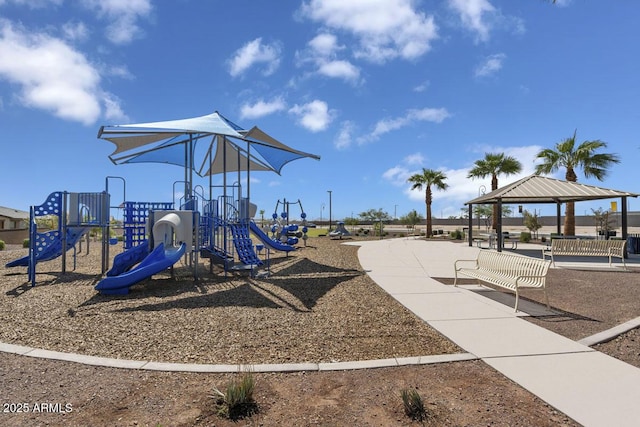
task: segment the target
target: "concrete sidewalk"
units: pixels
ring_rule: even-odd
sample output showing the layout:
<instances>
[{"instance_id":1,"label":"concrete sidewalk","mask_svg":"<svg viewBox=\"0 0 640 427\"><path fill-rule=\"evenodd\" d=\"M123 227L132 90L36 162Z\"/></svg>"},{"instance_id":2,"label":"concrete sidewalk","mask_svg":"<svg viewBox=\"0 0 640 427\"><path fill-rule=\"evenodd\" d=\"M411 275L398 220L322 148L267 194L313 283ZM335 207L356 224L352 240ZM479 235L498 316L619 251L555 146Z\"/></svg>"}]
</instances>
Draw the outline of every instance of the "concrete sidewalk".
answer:
<instances>
[{"instance_id":1,"label":"concrete sidewalk","mask_svg":"<svg viewBox=\"0 0 640 427\"><path fill-rule=\"evenodd\" d=\"M489 365L551 405L585 426L639 426L640 420L640 369L596 351L588 347L519 318L527 313L514 313L513 308L480 295L476 286L455 287L443 284L432 278L454 278L453 264L456 259L475 259L480 249L463 244L412 239L393 239L350 243L361 246L358 253L361 265L375 282L406 307L466 351L480 358Z\"/></svg>"}]
</instances>

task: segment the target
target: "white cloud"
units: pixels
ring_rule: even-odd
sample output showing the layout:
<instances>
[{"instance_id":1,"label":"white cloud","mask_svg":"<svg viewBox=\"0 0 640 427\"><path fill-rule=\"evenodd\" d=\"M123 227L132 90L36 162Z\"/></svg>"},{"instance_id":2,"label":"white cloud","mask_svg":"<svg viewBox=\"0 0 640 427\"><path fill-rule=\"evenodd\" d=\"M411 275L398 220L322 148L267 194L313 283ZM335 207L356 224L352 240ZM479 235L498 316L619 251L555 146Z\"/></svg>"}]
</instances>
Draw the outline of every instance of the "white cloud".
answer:
<instances>
[{"instance_id":1,"label":"white cloud","mask_svg":"<svg viewBox=\"0 0 640 427\"><path fill-rule=\"evenodd\" d=\"M429 81L425 81L417 85L413 88L413 91L419 93L423 92L427 90L430 84L430 82Z\"/></svg>"},{"instance_id":2,"label":"white cloud","mask_svg":"<svg viewBox=\"0 0 640 427\"><path fill-rule=\"evenodd\" d=\"M346 49L344 46L339 46L337 42L337 38L335 35L328 33L321 33L308 42L309 47L318 55L325 57L333 56L337 51Z\"/></svg>"},{"instance_id":3,"label":"white cloud","mask_svg":"<svg viewBox=\"0 0 640 427\"><path fill-rule=\"evenodd\" d=\"M404 162L408 165L421 165L424 163L425 159L424 157L421 153L417 152L409 155L405 157Z\"/></svg>"},{"instance_id":4,"label":"white cloud","mask_svg":"<svg viewBox=\"0 0 640 427\"><path fill-rule=\"evenodd\" d=\"M383 173L382 177L393 185L396 186L403 186L407 184L408 179L414 172L409 170L404 166L394 166Z\"/></svg>"},{"instance_id":5,"label":"white cloud","mask_svg":"<svg viewBox=\"0 0 640 427\"><path fill-rule=\"evenodd\" d=\"M127 116L123 111L120 105L120 100L116 96L111 94L105 93L103 96L103 101L105 108L104 117L112 122L116 122L120 121L125 122L129 120Z\"/></svg>"},{"instance_id":6,"label":"white cloud","mask_svg":"<svg viewBox=\"0 0 640 427\"><path fill-rule=\"evenodd\" d=\"M106 29L106 36L112 43L120 45L129 43L135 38L141 35L142 31L137 22L139 18L149 16L152 10L152 8L150 0L82 0L82 3L88 8L97 11L100 17L106 17L110 22Z\"/></svg>"},{"instance_id":7,"label":"white cloud","mask_svg":"<svg viewBox=\"0 0 640 427\"><path fill-rule=\"evenodd\" d=\"M251 119L262 117L276 112L286 110L286 103L281 97L277 97L270 101L266 102L261 99L254 103L253 105L247 104L242 105L241 110L241 117L242 119L246 118Z\"/></svg>"},{"instance_id":8,"label":"white cloud","mask_svg":"<svg viewBox=\"0 0 640 427\"><path fill-rule=\"evenodd\" d=\"M478 65L475 69L474 74L477 77L486 77L491 75L502 69L504 60L506 59L506 55L502 53L487 56L483 62Z\"/></svg>"},{"instance_id":9,"label":"white cloud","mask_svg":"<svg viewBox=\"0 0 640 427\"><path fill-rule=\"evenodd\" d=\"M328 77L337 78L342 78L349 81L356 81L360 78L360 73L359 69L349 62L340 60L326 62L321 64L318 69L318 73L324 75Z\"/></svg>"},{"instance_id":10,"label":"white cloud","mask_svg":"<svg viewBox=\"0 0 640 427\"><path fill-rule=\"evenodd\" d=\"M334 145L338 150L342 150L347 148L351 146L353 138L354 127L354 123L350 121L343 121L341 125L340 129L334 141Z\"/></svg>"},{"instance_id":11,"label":"white cloud","mask_svg":"<svg viewBox=\"0 0 640 427\"><path fill-rule=\"evenodd\" d=\"M485 42L489 39L490 25L485 19L486 15L494 12L495 8L490 4L488 0L448 0L449 6L458 13L464 27L470 31L476 34L477 41Z\"/></svg>"},{"instance_id":12,"label":"white cloud","mask_svg":"<svg viewBox=\"0 0 640 427\"><path fill-rule=\"evenodd\" d=\"M89 37L89 32L85 24L81 22L68 22L62 25L62 32L65 38L71 41L84 41Z\"/></svg>"},{"instance_id":13,"label":"white cloud","mask_svg":"<svg viewBox=\"0 0 640 427\"><path fill-rule=\"evenodd\" d=\"M267 76L273 74L280 64L280 59L281 49L279 43L267 44L262 44L262 38L256 38L246 44L235 52L232 58L228 61L229 65L229 72L231 76L235 77L240 75L256 64L264 64L263 74Z\"/></svg>"},{"instance_id":14,"label":"white cloud","mask_svg":"<svg viewBox=\"0 0 640 427\"><path fill-rule=\"evenodd\" d=\"M318 35L307 43L307 50L295 53L298 61L298 66L302 66L306 64L312 64L316 69L317 74L332 78L338 78L353 83L358 83L360 80L360 69L349 61L337 58L337 53L345 49L345 47L338 44L336 36L330 33L325 32Z\"/></svg>"},{"instance_id":15,"label":"white cloud","mask_svg":"<svg viewBox=\"0 0 640 427\"><path fill-rule=\"evenodd\" d=\"M425 108L421 109L414 109L408 110L404 116L380 120L375 124L373 132L358 139L359 144L377 140L383 135L390 132L410 125L419 121L426 121L436 123L440 123L450 116L450 113L444 108Z\"/></svg>"},{"instance_id":16,"label":"white cloud","mask_svg":"<svg viewBox=\"0 0 640 427\"><path fill-rule=\"evenodd\" d=\"M300 14L327 27L349 33L356 37L358 41L358 45L355 56L374 62L382 63L395 58L412 59L418 58L430 50L432 41L437 38L437 27L432 16L428 16L414 9L412 0L379 0L357 1L323 0L309 0L302 3Z\"/></svg>"},{"instance_id":17,"label":"white cloud","mask_svg":"<svg viewBox=\"0 0 640 427\"><path fill-rule=\"evenodd\" d=\"M447 190L434 193L434 210L449 214L459 214L464 203L478 196L482 185L489 193L491 186L490 178L482 179L468 179L468 173L473 165L472 163L464 167L456 169L439 168L447 178L445 182L448 186ZM536 161L536 155L543 147L535 145L519 147L477 146L478 159L484 158L485 152L500 153L517 158L522 163L523 169L520 174L509 176L498 176L500 187L516 181L534 173ZM385 171L382 176L389 184L403 188L403 192L411 201L424 203L424 190L411 190L411 184L406 181L412 174L420 172L422 165L418 163L412 164L412 159L419 157L419 153L407 156L400 164Z\"/></svg>"},{"instance_id":18,"label":"white cloud","mask_svg":"<svg viewBox=\"0 0 640 427\"><path fill-rule=\"evenodd\" d=\"M8 21L0 19L0 78L12 83L19 89L15 97L22 105L51 112L57 117L80 122L87 125L94 123L105 109L110 116L123 115L115 98L100 87L101 76L97 68L88 61L86 57L64 41L50 36L44 33L38 33L14 26Z\"/></svg>"},{"instance_id":19,"label":"white cloud","mask_svg":"<svg viewBox=\"0 0 640 427\"><path fill-rule=\"evenodd\" d=\"M301 105L296 104L288 111L296 116L297 116L299 124L312 132L317 132L325 130L332 121L335 115L335 111L329 109L326 102L318 100L315 100L309 103Z\"/></svg>"}]
</instances>

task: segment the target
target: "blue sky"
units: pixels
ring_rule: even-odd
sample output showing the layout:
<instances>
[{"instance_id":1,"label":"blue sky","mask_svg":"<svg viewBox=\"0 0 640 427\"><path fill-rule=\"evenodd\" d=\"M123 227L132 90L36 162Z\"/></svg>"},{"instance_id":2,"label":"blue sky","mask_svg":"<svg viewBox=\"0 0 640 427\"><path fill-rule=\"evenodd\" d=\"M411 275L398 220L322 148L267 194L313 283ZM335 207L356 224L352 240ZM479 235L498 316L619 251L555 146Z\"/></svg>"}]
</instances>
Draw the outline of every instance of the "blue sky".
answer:
<instances>
[{"instance_id":1,"label":"blue sky","mask_svg":"<svg viewBox=\"0 0 640 427\"><path fill-rule=\"evenodd\" d=\"M424 214L424 192L411 192L406 178L423 168L441 169L447 176L448 191L434 193L434 216L459 215L462 205L491 183L467 178L468 169L487 152L502 152L517 157L525 168L520 176L500 177L501 186L533 172L536 153L577 132L578 140L599 139L609 143L608 150L622 158L602 184L579 176L579 182L638 193L640 100L639 1L563 0L554 5L543 0L304 0L280 2L249 1L59 0L0 0L0 111L2 187L0 205L24 210L41 203L51 191L103 192L107 175L125 178L127 201L173 201L175 181L184 179L180 167L154 164L113 165L108 158L115 146L96 137L100 126L204 116L216 110L247 129L255 125L292 147L322 156L320 161L305 159L285 165L281 176L265 172L251 174L251 200L269 215L279 199L300 200L309 218L328 217L330 189L334 220L373 208L401 216L414 209ZM124 197L120 180L109 180L113 204L119 204ZM609 207L608 201L577 204L576 213ZM640 211L640 202L632 198L628 208Z\"/></svg>"}]
</instances>

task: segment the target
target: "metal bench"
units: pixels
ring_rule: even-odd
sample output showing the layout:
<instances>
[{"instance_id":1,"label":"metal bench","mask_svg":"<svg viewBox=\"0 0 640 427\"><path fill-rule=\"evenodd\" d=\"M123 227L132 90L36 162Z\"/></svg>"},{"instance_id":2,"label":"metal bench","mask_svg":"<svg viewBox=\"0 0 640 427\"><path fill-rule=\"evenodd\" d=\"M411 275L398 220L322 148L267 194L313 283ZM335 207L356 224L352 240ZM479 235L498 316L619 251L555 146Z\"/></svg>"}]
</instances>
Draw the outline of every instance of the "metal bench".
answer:
<instances>
[{"instance_id":1,"label":"metal bench","mask_svg":"<svg viewBox=\"0 0 640 427\"><path fill-rule=\"evenodd\" d=\"M551 257L551 262L555 267L555 256L601 256L608 257L610 266L612 266L612 257L617 257L621 259L625 270L626 270L625 255L626 240L603 240L563 239L552 239L550 250L542 250L543 260L547 255Z\"/></svg>"},{"instance_id":2,"label":"metal bench","mask_svg":"<svg viewBox=\"0 0 640 427\"><path fill-rule=\"evenodd\" d=\"M455 275L454 286L457 286L458 274L480 280L515 292L516 299L514 310L518 312L519 292L520 288L538 288L544 291L547 308L550 308L546 291L546 277L551 261L492 251L480 251L476 260L456 260L454 264Z\"/></svg>"}]
</instances>

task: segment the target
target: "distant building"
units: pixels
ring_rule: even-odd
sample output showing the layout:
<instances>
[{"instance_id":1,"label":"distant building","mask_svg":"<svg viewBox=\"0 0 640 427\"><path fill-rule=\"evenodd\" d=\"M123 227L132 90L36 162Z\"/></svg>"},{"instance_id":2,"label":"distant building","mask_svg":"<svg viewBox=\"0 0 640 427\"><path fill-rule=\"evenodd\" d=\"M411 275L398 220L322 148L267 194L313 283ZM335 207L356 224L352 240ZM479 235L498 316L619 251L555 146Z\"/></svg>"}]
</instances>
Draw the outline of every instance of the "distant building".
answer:
<instances>
[{"instance_id":1,"label":"distant building","mask_svg":"<svg viewBox=\"0 0 640 427\"><path fill-rule=\"evenodd\" d=\"M1 240L8 244L22 244L25 239L28 239L29 235L29 212L17 210L16 209L0 206L0 240Z\"/></svg>"}]
</instances>

